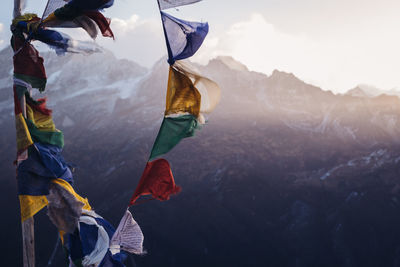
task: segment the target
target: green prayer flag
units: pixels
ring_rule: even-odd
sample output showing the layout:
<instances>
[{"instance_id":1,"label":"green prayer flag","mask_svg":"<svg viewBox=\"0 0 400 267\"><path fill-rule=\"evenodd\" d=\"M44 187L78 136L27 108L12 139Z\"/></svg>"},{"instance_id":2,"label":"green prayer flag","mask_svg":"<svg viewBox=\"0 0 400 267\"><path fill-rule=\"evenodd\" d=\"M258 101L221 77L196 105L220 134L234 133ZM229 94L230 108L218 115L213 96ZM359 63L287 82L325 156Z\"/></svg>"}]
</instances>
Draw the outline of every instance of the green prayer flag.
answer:
<instances>
[{"instance_id":1,"label":"green prayer flag","mask_svg":"<svg viewBox=\"0 0 400 267\"><path fill-rule=\"evenodd\" d=\"M58 130L50 131L44 131L39 129L31 120L27 119L26 118L26 122L33 141L35 142L39 142L41 143L54 145L58 147L63 148L64 144L64 137L62 132Z\"/></svg>"},{"instance_id":2,"label":"green prayer flag","mask_svg":"<svg viewBox=\"0 0 400 267\"><path fill-rule=\"evenodd\" d=\"M159 132L152 149L149 161L151 161L157 157L164 154L168 152L180 142L183 138L191 137L195 135L195 130L199 128L199 125L196 118L192 115L183 115L178 117L165 117L160 128Z\"/></svg>"}]
</instances>

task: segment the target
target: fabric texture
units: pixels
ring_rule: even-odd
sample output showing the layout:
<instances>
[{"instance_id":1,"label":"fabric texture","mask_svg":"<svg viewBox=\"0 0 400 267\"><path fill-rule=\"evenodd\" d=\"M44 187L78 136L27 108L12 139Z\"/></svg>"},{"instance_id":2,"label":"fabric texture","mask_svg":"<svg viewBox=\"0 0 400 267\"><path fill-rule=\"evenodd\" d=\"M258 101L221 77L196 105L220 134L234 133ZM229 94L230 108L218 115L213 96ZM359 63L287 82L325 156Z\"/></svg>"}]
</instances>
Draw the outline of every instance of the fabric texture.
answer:
<instances>
[{"instance_id":1,"label":"fabric texture","mask_svg":"<svg viewBox=\"0 0 400 267\"><path fill-rule=\"evenodd\" d=\"M15 117L16 136L17 150L18 154L19 154L33 144L33 142L32 138L28 129L28 127L22 113L18 113Z\"/></svg>"},{"instance_id":2,"label":"fabric texture","mask_svg":"<svg viewBox=\"0 0 400 267\"><path fill-rule=\"evenodd\" d=\"M59 178L64 180L73 185L73 176L71 171L68 165L65 161L63 156L61 155L62 149L57 146L39 143L35 143L35 146L39 152L39 156L44 166L53 173L55 178Z\"/></svg>"},{"instance_id":3,"label":"fabric texture","mask_svg":"<svg viewBox=\"0 0 400 267\"><path fill-rule=\"evenodd\" d=\"M191 137L195 135L195 131L200 128L200 127L196 119L193 115L182 115L177 117L166 117L164 118L158 134L152 149L150 157L150 161L151 161L160 156L167 153L180 142L183 138Z\"/></svg>"},{"instance_id":4,"label":"fabric texture","mask_svg":"<svg viewBox=\"0 0 400 267\"><path fill-rule=\"evenodd\" d=\"M14 29L11 41L11 45L15 53L13 57L14 71L14 77L15 77L28 83L34 88L38 88L41 92L45 89L47 78L44 66L44 62L43 58L39 56L39 52L28 42L25 39L21 31Z\"/></svg>"},{"instance_id":5,"label":"fabric texture","mask_svg":"<svg viewBox=\"0 0 400 267\"><path fill-rule=\"evenodd\" d=\"M44 196L37 196L23 195L19 195L20 207L21 218L21 222L23 222L28 219L32 217L38 212L44 208L48 203L47 198Z\"/></svg>"},{"instance_id":6,"label":"fabric texture","mask_svg":"<svg viewBox=\"0 0 400 267\"><path fill-rule=\"evenodd\" d=\"M103 16L103 14L97 11L85 11L84 14L95 22L99 28L101 32L104 37L112 37L114 40L114 35L110 27L111 21L111 20Z\"/></svg>"},{"instance_id":7,"label":"fabric texture","mask_svg":"<svg viewBox=\"0 0 400 267\"><path fill-rule=\"evenodd\" d=\"M195 3L202 1L203 0L158 0L161 11L162 10L177 7L185 5L187 5Z\"/></svg>"},{"instance_id":8,"label":"fabric texture","mask_svg":"<svg viewBox=\"0 0 400 267\"><path fill-rule=\"evenodd\" d=\"M68 4L68 1L62 0L48 0L47 3L46 8L43 13L42 18L45 19L50 15L56 10L66 5L67 2Z\"/></svg>"},{"instance_id":9,"label":"fabric texture","mask_svg":"<svg viewBox=\"0 0 400 267\"><path fill-rule=\"evenodd\" d=\"M48 18L44 20L44 21L46 28L56 27L59 28L77 28L79 27L86 31L91 38L95 40L98 35L98 32L96 23L88 17L84 15L80 15L71 20L63 20L59 19L53 14L51 14Z\"/></svg>"},{"instance_id":10,"label":"fabric texture","mask_svg":"<svg viewBox=\"0 0 400 267\"><path fill-rule=\"evenodd\" d=\"M221 97L221 90L217 83L203 76L196 71L196 67L186 60L179 60L181 61L176 61L173 67L181 73L190 78L190 79L195 87L199 92L201 96L201 102L200 113L209 113L213 111L216 107L220 101Z\"/></svg>"},{"instance_id":11,"label":"fabric texture","mask_svg":"<svg viewBox=\"0 0 400 267\"><path fill-rule=\"evenodd\" d=\"M52 119L51 115L44 114L40 111L34 108L27 102L26 108L27 116L26 123L28 127L31 137L34 142L39 143L48 144L60 147L61 149L64 145L64 138L63 133L56 128Z\"/></svg>"},{"instance_id":12,"label":"fabric texture","mask_svg":"<svg viewBox=\"0 0 400 267\"><path fill-rule=\"evenodd\" d=\"M82 16L89 18L98 26L104 37L110 37L114 38L114 35L110 27L111 20L103 16L99 10L112 6L114 1L112 0L73 0L62 6L59 6L60 4L58 0L55 0L51 6L59 8L53 9L55 10L47 8L43 16L47 16L45 20L47 26L54 27L60 26L69 27L79 26L85 29L89 34L92 38L96 38L97 34L93 32L93 29L88 21L83 19Z\"/></svg>"},{"instance_id":13,"label":"fabric texture","mask_svg":"<svg viewBox=\"0 0 400 267\"><path fill-rule=\"evenodd\" d=\"M50 186L50 193L47 197L48 201L48 210L47 214L52 222L57 228L59 231L63 231L65 233L73 233L78 226L79 219L82 213L82 209L85 204L77 199L66 189L58 183L52 183Z\"/></svg>"},{"instance_id":14,"label":"fabric texture","mask_svg":"<svg viewBox=\"0 0 400 267\"><path fill-rule=\"evenodd\" d=\"M115 230L113 226L99 215L92 211L84 210L81 217L79 219L79 226L73 233L64 235L66 252L71 260L70 264L77 266L87 267L100 266L124 266L122 262L126 259L124 253L118 253L118 255L112 256L106 256L111 254L109 248L110 240L115 232ZM117 265L106 265L108 264L119 264Z\"/></svg>"},{"instance_id":15,"label":"fabric texture","mask_svg":"<svg viewBox=\"0 0 400 267\"><path fill-rule=\"evenodd\" d=\"M182 189L178 186L176 186L170 166L167 160L163 159L159 159L151 162L148 162L137 187L130 201L130 205L134 205L138 198L143 195L152 195L153 198L159 200L164 201L169 199L171 195L179 193Z\"/></svg>"},{"instance_id":16,"label":"fabric texture","mask_svg":"<svg viewBox=\"0 0 400 267\"><path fill-rule=\"evenodd\" d=\"M111 7L114 3L114 0L71 0L68 4L71 6L78 8L82 10L100 10Z\"/></svg>"},{"instance_id":17,"label":"fabric texture","mask_svg":"<svg viewBox=\"0 0 400 267\"><path fill-rule=\"evenodd\" d=\"M163 24L164 32L166 40L168 52L168 61L170 65L173 65L176 60L180 60L188 58L194 55L200 47L208 33L209 28L208 23L192 22L187 21L176 18L166 13L161 11L161 16Z\"/></svg>"},{"instance_id":18,"label":"fabric texture","mask_svg":"<svg viewBox=\"0 0 400 267\"><path fill-rule=\"evenodd\" d=\"M110 244L110 248L111 252L117 252L121 249L130 253L136 254L140 255L144 253L143 248L144 237L140 227L137 223L133 218L131 213L127 210L121 220L119 225L112 238Z\"/></svg>"},{"instance_id":19,"label":"fabric texture","mask_svg":"<svg viewBox=\"0 0 400 267\"><path fill-rule=\"evenodd\" d=\"M198 118L200 111L201 100L201 96L197 89L194 86L190 78L183 73L177 70L170 66L169 75L168 86L166 100L166 108L165 115L177 114L182 113L189 113Z\"/></svg>"},{"instance_id":20,"label":"fabric texture","mask_svg":"<svg viewBox=\"0 0 400 267\"><path fill-rule=\"evenodd\" d=\"M77 194L73 188L69 183L62 179L56 179L52 181L52 182L61 186L65 189L71 194L79 201L83 203L84 203L84 205L82 209L85 211L86 210L91 211L92 209L87 198L84 198Z\"/></svg>"},{"instance_id":21,"label":"fabric texture","mask_svg":"<svg viewBox=\"0 0 400 267\"><path fill-rule=\"evenodd\" d=\"M89 216L81 216L80 220L80 235L82 242L82 249L84 257L82 261L83 266L99 265L108 251L110 239L106 231L103 226L99 225L95 219Z\"/></svg>"},{"instance_id":22,"label":"fabric texture","mask_svg":"<svg viewBox=\"0 0 400 267\"><path fill-rule=\"evenodd\" d=\"M70 19L78 15L79 11L84 10L99 10L107 8L112 6L115 0L73 0L69 1L61 0L49 0L45 10L42 17L45 19L51 14L57 10L64 7L71 10L67 12L63 11L65 13L71 13L70 17L65 19ZM75 12L75 14L72 13Z\"/></svg>"},{"instance_id":23,"label":"fabric texture","mask_svg":"<svg viewBox=\"0 0 400 267\"><path fill-rule=\"evenodd\" d=\"M68 52L77 53L89 54L102 51L99 45L93 42L73 40L71 37L66 34L57 31L39 28L38 28L36 32L30 32L28 29L28 22L22 21L17 24L25 31L30 33L33 39L40 41L47 44L51 48L55 50L58 55L63 55Z\"/></svg>"},{"instance_id":24,"label":"fabric texture","mask_svg":"<svg viewBox=\"0 0 400 267\"><path fill-rule=\"evenodd\" d=\"M22 195L41 196L49 194L49 188L51 180L55 178L53 173L44 166L37 152L34 148L29 151L29 157L25 160L20 163L17 168L17 174L18 194Z\"/></svg>"}]
</instances>

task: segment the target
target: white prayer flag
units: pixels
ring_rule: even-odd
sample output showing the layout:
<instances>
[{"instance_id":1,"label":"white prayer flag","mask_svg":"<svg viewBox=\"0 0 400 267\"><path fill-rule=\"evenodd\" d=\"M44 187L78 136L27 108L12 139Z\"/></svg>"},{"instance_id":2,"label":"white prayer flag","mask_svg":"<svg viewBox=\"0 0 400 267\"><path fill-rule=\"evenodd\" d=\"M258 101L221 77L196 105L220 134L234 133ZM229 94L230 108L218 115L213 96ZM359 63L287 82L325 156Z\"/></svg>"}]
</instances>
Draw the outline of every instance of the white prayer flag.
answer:
<instances>
[{"instance_id":1,"label":"white prayer flag","mask_svg":"<svg viewBox=\"0 0 400 267\"><path fill-rule=\"evenodd\" d=\"M202 1L203 0L157 0L159 1L160 9L162 10L176 7L180 6L187 5Z\"/></svg>"},{"instance_id":2,"label":"white prayer flag","mask_svg":"<svg viewBox=\"0 0 400 267\"><path fill-rule=\"evenodd\" d=\"M111 240L110 245L110 249L113 254L118 253L120 249L131 253L141 255L139 254L144 254L143 247L144 236L139 226L133 218L131 213L127 210Z\"/></svg>"}]
</instances>

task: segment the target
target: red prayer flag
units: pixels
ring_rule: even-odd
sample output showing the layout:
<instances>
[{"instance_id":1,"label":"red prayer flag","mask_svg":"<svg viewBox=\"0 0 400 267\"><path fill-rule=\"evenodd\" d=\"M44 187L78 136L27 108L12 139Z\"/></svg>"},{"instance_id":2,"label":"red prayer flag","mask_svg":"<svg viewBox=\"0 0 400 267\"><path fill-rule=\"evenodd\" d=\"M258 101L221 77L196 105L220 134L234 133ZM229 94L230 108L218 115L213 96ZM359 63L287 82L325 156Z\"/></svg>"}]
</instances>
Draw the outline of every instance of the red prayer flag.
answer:
<instances>
[{"instance_id":1,"label":"red prayer flag","mask_svg":"<svg viewBox=\"0 0 400 267\"><path fill-rule=\"evenodd\" d=\"M41 79L47 79L46 74L43 62L43 58L39 56L39 52L28 42L21 38L13 37L13 43L14 47L13 48L15 53L13 58L14 64L14 73L19 74L30 76Z\"/></svg>"},{"instance_id":2,"label":"red prayer flag","mask_svg":"<svg viewBox=\"0 0 400 267\"><path fill-rule=\"evenodd\" d=\"M101 13L97 11L84 11L84 14L94 21L97 25L102 33L103 36L106 37L112 37L114 40L114 35L110 27L111 20L109 18L103 17L105 16Z\"/></svg>"},{"instance_id":3,"label":"red prayer flag","mask_svg":"<svg viewBox=\"0 0 400 267\"><path fill-rule=\"evenodd\" d=\"M130 206L134 205L137 199L142 195L152 195L154 199L164 201L169 199L170 195L179 193L182 189L178 186L176 186L170 166L167 160L163 159L159 159L151 162L147 162L146 167L144 171L137 187L134 194L131 199Z\"/></svg>"}]
</instances>

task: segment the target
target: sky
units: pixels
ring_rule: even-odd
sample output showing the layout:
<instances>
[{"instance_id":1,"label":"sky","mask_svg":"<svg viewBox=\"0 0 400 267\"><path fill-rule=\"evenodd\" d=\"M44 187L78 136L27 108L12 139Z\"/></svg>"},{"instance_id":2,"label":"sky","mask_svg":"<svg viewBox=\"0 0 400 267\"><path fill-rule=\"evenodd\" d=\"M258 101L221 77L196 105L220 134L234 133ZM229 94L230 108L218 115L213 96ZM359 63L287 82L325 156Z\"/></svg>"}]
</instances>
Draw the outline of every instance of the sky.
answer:
<instances>
[{"instance_id":1,"label":"sky","mask_svg":"<svg viewBox=\"0 0 400 267\"><path fill-rule=\"evenodd\" d=\"M385 90L396 89L400 90L400 55L399 51L400 45L400 1L396 0L255 0L205 0L196 4L167 11L180 18L197 21L209 21L210 31L206 41L192 60L205 65L211 59L221 55L230 56L243 63L251 70L269 74L275 69L293 73L302 80L320 87L325 90L341 93L353 88L359 84L367 84ZM114 6L105 11L105 15L112 18L112 28L116 36L116 41L99 37L96 42L115 53L116 57L130 59L148 68L167 53L156 0L115 0ZM11 18L13 1L7 0L0 11L0 49L8 45L9 33L8 29ZM46 0L27 0L27 11L41 14L46 4ZM87 39L86 33L79 31L68 32L76 39Z\"/></svg>"}]
</instances>

